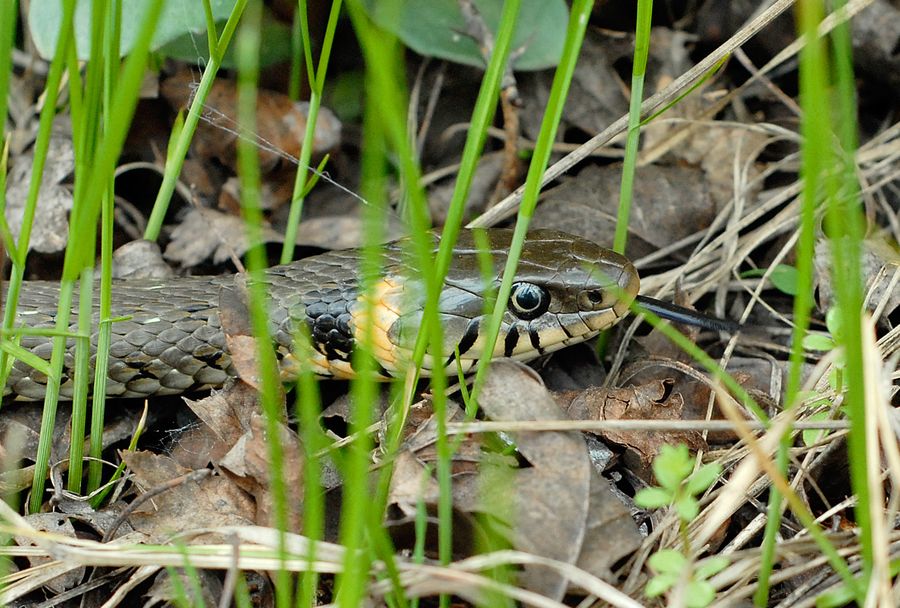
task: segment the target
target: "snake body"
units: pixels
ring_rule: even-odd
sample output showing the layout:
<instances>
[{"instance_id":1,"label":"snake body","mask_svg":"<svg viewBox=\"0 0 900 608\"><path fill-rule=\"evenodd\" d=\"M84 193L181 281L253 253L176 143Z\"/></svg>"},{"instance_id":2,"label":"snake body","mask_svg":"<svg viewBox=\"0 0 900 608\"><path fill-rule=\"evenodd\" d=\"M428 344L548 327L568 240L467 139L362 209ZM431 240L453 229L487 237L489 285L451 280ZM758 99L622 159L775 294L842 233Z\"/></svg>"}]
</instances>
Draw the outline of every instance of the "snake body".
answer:
<instances>
[{"instance_id":1,"label":"snake body","mask_svg":"<svg viewBox=\"0 0 900 608\"><path fill-rule=\"evenodd\" d=\"M626 258L585 240L555 231L533 231L526 240L500 337L492 353L485 352L486 317L484 295L486 286L472 234L461 234L438 304L444 339L443 352L427 354L422 368L425 375L441 364L451 373L470 371L480 358L506 356L526 361L592 337L624 316L640 285L636 271ZM384 377L402 375L410 364L412 347L423 320L423 290L412 269L403 242L395 242L383 248L383 273L367 297L360 293L359 250L334 251L266 270L264 280L270 302L270 329L285 379L297 365L295 341L299 324L307 324L315 352L303 358L320 377L352 378L352 353L366 324L372 325L371 350ZM141 397L192 392L222 385L228 377L236 375L218 310L222 292L236 288L234 275L153 280L127 280L114 283L112 317L127 317L113 323L106 392L110 397ZM30 328L54 327L59 296L59 284L33 280L23 285L17 309L18 325ZM37 400L44 398L48 378L20 360L15 360L3 391L6 399ZM512 236L511 230L488 231L493 270L486 281L497 288ZM19 345L48 361L53 345L47 336L21 335ZM61 383L61 396L70 399L73 391L74 341L70 338ZM78 317L73 313L70 326L74 332ZM97 333L90 339L95 350Z\"/></svg>"}]
</instances>

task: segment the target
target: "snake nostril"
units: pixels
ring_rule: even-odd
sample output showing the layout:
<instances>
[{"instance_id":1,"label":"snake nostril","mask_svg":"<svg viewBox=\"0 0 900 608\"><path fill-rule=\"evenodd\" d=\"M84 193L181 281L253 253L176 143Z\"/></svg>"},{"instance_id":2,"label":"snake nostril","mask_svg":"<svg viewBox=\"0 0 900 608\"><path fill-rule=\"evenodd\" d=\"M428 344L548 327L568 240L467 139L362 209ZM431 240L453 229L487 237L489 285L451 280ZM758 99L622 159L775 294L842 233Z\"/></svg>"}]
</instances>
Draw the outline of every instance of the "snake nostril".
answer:
<instances>
[{"instance_id":1,"label":"snake nostril","mask_svg":"<svg viewBox=\"0 0 900 608\"><path fill-rule=\"evenodd\" d=\"M599 290L592 290L594 291L589 291L587 295L588 299L591 303L597 304L603 301L603 293Z\"/></svg>"}]
</instances>

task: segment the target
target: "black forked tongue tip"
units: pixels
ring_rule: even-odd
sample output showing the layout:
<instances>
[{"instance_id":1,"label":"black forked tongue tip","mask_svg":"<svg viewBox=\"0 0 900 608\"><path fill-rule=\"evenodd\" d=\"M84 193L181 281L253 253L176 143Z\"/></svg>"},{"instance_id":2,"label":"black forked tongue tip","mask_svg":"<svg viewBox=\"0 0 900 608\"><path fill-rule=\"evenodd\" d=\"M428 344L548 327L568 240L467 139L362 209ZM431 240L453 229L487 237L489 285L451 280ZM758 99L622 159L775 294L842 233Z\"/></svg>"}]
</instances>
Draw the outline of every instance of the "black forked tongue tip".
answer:
<instances>
[{"instance_id":1,"label":"black forked tongue tip","mask_svg":"<svg viewBox=\"0 0 900 608\"><path fill-rule=\"evenodd\" d=\"M715 331L721 331L733 334L738 332L743 328L740 324L735 322L705 315L696 311L670 303L645 296L638 295L635 300L639 306L663 319L686 325L694 326L704 329Z\"/></svg>"}]
</instances>

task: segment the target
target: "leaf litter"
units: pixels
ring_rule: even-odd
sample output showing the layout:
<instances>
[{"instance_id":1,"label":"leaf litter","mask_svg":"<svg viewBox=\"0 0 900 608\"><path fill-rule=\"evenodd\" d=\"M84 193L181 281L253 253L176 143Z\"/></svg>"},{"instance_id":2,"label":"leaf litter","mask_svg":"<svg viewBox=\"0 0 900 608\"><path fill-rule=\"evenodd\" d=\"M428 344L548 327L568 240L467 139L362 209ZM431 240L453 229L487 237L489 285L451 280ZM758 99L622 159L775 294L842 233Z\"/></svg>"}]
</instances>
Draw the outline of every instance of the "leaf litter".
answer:
<instances>
[{"instance_id":1,"label":"leaf litter","mask_svg":"<svg viewBox=\"0 0 900 608\"><path fill-rule=\"evenodd\" d=\"M769 69L746 88L728 66L645 129L628 250L644 276L644 292L754 323L767 338L727 343L708 332L686 331L691 340L725 363L730 373L775 417L772 431L744 433L737 422L746 416L694 362L657 333L623 322L603 359L579 350L535 365L557 392L550 393L534 375L508 363L494 365L480 402L483 417L516 430L462 435L451 464L456 526L453 563L437 567L435 544L426 541L426 564L417 564L400 552L401 580L412 594L452 593L471 602L484 601L489 586L478 575L505 559L516 568L520 588L568 605L586 596L612 598L615 605L637 605L650 572L645 559L659 548L679 548L686 532L692 546L729 556L730 566L716 579L717 605L736 605L753 594L771 476L756 458L775 459L784 386L789 303L766 279L742 274L781 261L792 263L790 238L796 225L796 120L782 73ZM273 548L270 440L255 393L254 341L241 323L230 334L241 377L232 387L196 401L188 399L178 419L157 415L150 427L177 429L163 446L148 441L140 451L124 450L135 426L108 421L107 453L129 465L110 502L96 510L63 494L65 464L54 467L58 512L30 516L16 541L34 553L15 564L34 573L25 583L5 588L3 599L63 594L85 584L85 565L146 564L147 560L116 543L172 542L225 547L206 567L229 569L233 554ZM246 253L233 183L234 86L222 81L208 107L209 121L198 134L183 190L195 199L167 225L165 255L181 272L206 271ZM896 170L889 161L898 139L895 110L874 104L881 125L868 131L856 159L858 172L874 187L867 192L870 214L888 227L865 243L868 306L878 314L878 363L897 352ZM374 424L373 476L381 466L393 466L385 525L400 550L412 547L409 532L423 504L432 526L439 498L435 475L437 423L427 395L407 417L402 446L389 463L378 450L379 422ZM630 56L630 34L591 29L564 118L566 138L576 142L602 131L626 111L628 88L618 61ZM832 537L846 552L855 552L844 435L839 428L796 437L790 455L789 479L809 508L832 524ZM545 192L534 225L557 227L607 244L612 241L620 167L599 161L579 168ZM650 462L664 444L687 443L703 462L721 462L725 478L702 497L700 515L683 531L670 511L644 512L629 497L651 482ZM267 183L265 241L277 245L293 175L278 148L296 157L304 111L282 96L265 93L259 135ZM749 17L740 6L706 1L691 35L674 29L655 29L648 82L663 94L695 64L697 44L730 34ZM782 523L777 583L781 605L809 605L813 596L839 584L789 512ZM72 170L64 135L45 173L40 204L52 203L33 233L35 251L58 252L65 243L70 195L64 184ZM422 125L423 163L436 174L453 176L460 149L438 138L446 123L467 121L471 100L451 85L474 75L453 76L436 95L433 126ZM897 75L889 34L896 9L876 1L853 27L866 81L884 85ZM358 245L364 228L357 211L324 195L327 204L308 212L297 243L315 250ZM807 396L795 414L800 423L840 419L840 396L827 382L835 363L826 353L803 366ZM149 603L171 601L177 585L187 588L191 579L159 568L183 564L175 553L105 584L118 585L120 602L141 585ZM276 425L278 440L286 450L283 480L289 490L291 531L302 531L304 449L293 420ZM38 417L23 408L4 408L3 462L33 459ZM353 140L333 113L314 155L333 152L332 167L339 180L354 184ZM743 49L730 49L749 72L794 39L793 29L777 25ZM547 74L520 75L522 133L533 138ZM697 429L574 431L565 424L611 420L697 422ZM9 180L7 215L12 226L29 182L30 157L15 157ZM896 403L896 370L880 366L882 396L871 405L888 430ZM485 517L519 554L473 555ZM174 109L185 105L195 78L183 69L160 86ZM296 572L312 567L327 576L340 570L342 547L322 543L320 563L287 565ZM817 255L819 306L823 314L831 298L827 252ZM884 461L879 471L892 491L899 476L888 435L880 438ZM30 485L27 466L3 469L4 488L24 492ZM497 169L486 165L469 217L486 205ZM323 417L351 420L353 403L327 394ZM199 585L207 602L222 597L222 580L204 569ZM60 416L53 460L63 462L68 451L67 415ZM735 423L729 432L705 432L703 422L725 418ZM120 527L111 541L123 561L117 562L100 542L114 526ZM305 555L307 538L286 534L295 556ZM462 425L466 415L451 401L446 422ZM562 430L526 430L531 422L558 422ZM373 579L370 601L380 602L387 588ZM446 196L433 187L431 203L439 212ZM614 159L622 149L611 143L597 153ZM896 527L886 519L889 547L897 544ZM327 489L340 489L340 476L332 476ZM598 444L606 449L603 459L593 457ZM139 408L119 411L137 420ZM37 540L42 529L53 544Z\"/></svg>"}]
</instances>

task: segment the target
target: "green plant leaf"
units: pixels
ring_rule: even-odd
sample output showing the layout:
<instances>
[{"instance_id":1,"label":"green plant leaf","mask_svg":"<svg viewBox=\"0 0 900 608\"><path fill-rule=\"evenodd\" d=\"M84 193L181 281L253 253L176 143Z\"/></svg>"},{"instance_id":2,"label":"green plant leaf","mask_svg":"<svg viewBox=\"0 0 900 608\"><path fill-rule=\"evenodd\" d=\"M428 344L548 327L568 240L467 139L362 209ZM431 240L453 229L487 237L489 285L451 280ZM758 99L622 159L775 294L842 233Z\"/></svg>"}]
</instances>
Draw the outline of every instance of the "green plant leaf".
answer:
<instances>
[{"instance_id":1,"label":"green plant leaf","mask_svg":"<svg viewBox=\"0 0 900 608\"><path fill-rule=\"evenodd\" d=\"M698 516L699 512L699 502L692 496L684 496L675 502L674 505L681 519L686 522L690 522Z\"/></svg>"},{"instance_id":2,"label":"green plant leaf","mask_svg":"<svg viewBox=\"0 0 900 608\"><path fill-rule=\"evenodd\" d=\"M772 269L769 278L773 286L787 295L796 296L798 289L798 278L797 269L793 266L782 264L778 264Z\"/></svg>"},{"instance_id":3,"label":"green plant leaf","mask_svg":"<svg viewBox=\"0 0 900 608\"><path fill-rule=\"evenodd\" d=\"M658 456L654 460L652 467L657 480L661 486L674 492L690 474L694 464L691 459L686 445L680 444L676 446L663 445Z\"/></svg>"},{"instance_id":4,"label":"green plant leaf","mask_svg":"<svg viewBox=\"0 0 900 608\"><path fill-rule=\"evenodd\" d=\"M205 37L206 21L202 2L196 1L166 0L150 49L155 50L167 43L189 32L196 32L200 34L197 47L206 53ZM31 0L28 17L28 25L37 50L44 59L52 58L56 45L62 17L59 0ZM129 0L124 6L122 19L120 53L125 55L131 52L151 0ZM77 0L74 26L76 46L79 59L86 60L90 50L91 4L90 0ZM237 0L210 0L213 16L216 21L226 20ZM191 58L196 60L196 50Z\"/></svg>"},{"instance_id":5,"label":"green plant leaf","mask_svg":"<svg viewBox=\"0 0 900 608\"><path fill-rule=\"evenodd\" d=\"M845 606L852 603L854 598L854 592L844 584L823 593L816 598L815 602L816 608L836 608L841 606Z\"/></svg>"},{"instance_id":6,"label":"green plant leaf","mask_svg":"<svg viewBox=\"0 0 900 608\"><path fill-rule=\"evenodd\" d=\"M657 597L663 594L674 585L677 580L677 575L673 574L661 574L651 578L645 587L644 592L647 597Z\"/></svg>"},{"instance_id":7,"label":"green plant leaf","mask_svg":"<svg viewBox=\"0 0 900 608\"><path fill-rule=\"evenodd\" d=\"M685 566L687 561L684 555L678 551L673 549L662 549L649 557L647 563L653 570L661 574L672 574L677 575L681 573Z\"/></svg>"},{"instance_id":8,"label":"green plant leaf","mask_svg":"<svg viewBox=\"0 0 900 608\"><path fill-rule=\"evenodd\" d=\"M637 492L634 498L635 504L640 507L646 509L651 509L660 508L669 505L673 499L672 493L665 489L657 487L645 488Z\"/></svg>"},{"instance_id":9,"label":"green plant leaf","mask_svg":"<svg viewBox=\"0 0 900 608\"><path fill-rule=\"evenodd\" d=\"M275 18L270 10L264 9L260 37L266 42L260 46L259 67L266 67L289 59L291 52L291 34L290 27ZM183 30L180 34L168 41L157 49L162 55L189 63L195 63L199 60L209 61L209 53L205 26L202 31ZM237 67L235 56L235 47L230 44L221 60L221 68L232 69ZM217 20L219 34L224 26L224 19Z\"/></svg>"},{"instance_id":10,"label":"green plant leaf","mask_svg":"<svg viewBox=\"0 0 900 608\"><path fill-rule=\"evenodd\" d=\"M703 466L694 473L689 479L687 485L687 492L694 496L700 494L708 489L717 480L721 473L721 466L716 463L710 463Z\"/></svg>"},{"instance_id":11,"label":"green plant leaf","mask_svg":"<svg viewBox=\"0 0 900 608\"><path fill-rule=\"evenodd\" d=\"M698 579L706 579L722 571L730 564L730 560L726 557L722 556L715 556L704 560L697 565L695 569L695 577Z\"/></svg>"},{"instance_id":12,"label":"green plant leaf","mask_svg":"<svg viewBox=\"0 0 900 608\"><path fill-rule=\"evenodd\" d=\"M805 446L812 446L824 438L828 431L821 429L807 429L802 432L802 439ZM808 416L806 420L810 422L815 422L826 421L830 419L831 413L827 411L820 411Z\"/></svg>"},{"instance_id":13,"label":"green plant leaf","mask_svg":"<svg viewBox=\"0 0 900 608\"><path fill-rule=\"evenodd\" d=\"M715 598L715 590L712 585L705 581L692 581L687 585L686 594L686 603L689 608L703 608L712 603Z\"/></svg>"},{"instance_id":14,"label":"green plant leaf","mask_svg":"<svg viewBox=\"0 0 900 608\"><path fill-rule=\"evenodd\" d=\"M831 351L835 346L835 341L829 336L822 334L814 333L816 334L807 334L803 340L803 345L806 350L821 351Z\"/></svg>"},{"instance_id":15,"label":"green plant leaf","mask_svg":"<svg viewBox=\"0 0 900 608\"><path fill-rule=\"evenodd\" d=\"M467 65L482 67L486 64L475 41L465 33L467 29L457 0L365 0L364 5L371 18L381 27L393 33L408 47L422 55L432 56ZM541 2L522 2L511 49L523 49L523 53L514 59L513 68L521 71L545 69L557 65L561 56L568 20L568 9L564 0L545 0ZM472 0L485 23L492 32L496 32L504 0Z\"/></svg>"},{"instance_id":16,"label":"green plant leaf","mask_svg":"<svg viewBox=\"0 0 900 608\"><path fill-rule=\"evenodd\" d=\"M798 276L797 269L792 266L784 264L778 264L770 270L763 268L757 268L741 272L740 275L743 278L762 277L768 272L768 279L775 288L784 293L791 296L796 296L798 291Z\"/></svg>"},{"instance_id":17,"label":"green plant leaf","mask_svg":"<svg viewBox=\"0 0 900 608\"><path fill-rule=\"evenodd\" d=\"M836 307L831 307L826 313L826 326L831 334L836 340L840 340L843 331L842 324L842 316Z\"/></svg>"}]
</instances>

